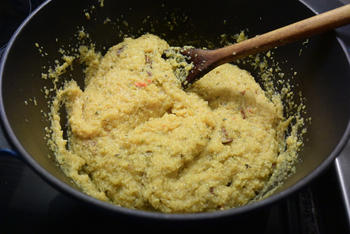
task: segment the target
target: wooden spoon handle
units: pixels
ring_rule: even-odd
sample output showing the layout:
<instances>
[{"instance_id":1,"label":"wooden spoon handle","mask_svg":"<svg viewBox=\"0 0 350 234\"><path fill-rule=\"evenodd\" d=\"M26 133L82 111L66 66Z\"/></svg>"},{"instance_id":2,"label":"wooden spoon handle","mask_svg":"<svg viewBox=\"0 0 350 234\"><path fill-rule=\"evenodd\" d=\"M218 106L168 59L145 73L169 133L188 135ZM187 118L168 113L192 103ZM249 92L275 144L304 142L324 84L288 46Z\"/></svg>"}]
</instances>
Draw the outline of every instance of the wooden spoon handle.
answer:
<instances>
[{"instance_id":1,"label":"wooden spoon handle","mask_svg":"<svg viewBox=\"0 0 350 234\"><path fill-rule=\"evenodd\" d=\"M338 8L286 26L238 43L209 52L212 53L210 57L213 59L213 63L217 66L227 62L231 62L249 55L261 52L292 42L309 37L310 36L321 33L340 26L350 23L350 4Z\"/></svg>"}]
</instances>

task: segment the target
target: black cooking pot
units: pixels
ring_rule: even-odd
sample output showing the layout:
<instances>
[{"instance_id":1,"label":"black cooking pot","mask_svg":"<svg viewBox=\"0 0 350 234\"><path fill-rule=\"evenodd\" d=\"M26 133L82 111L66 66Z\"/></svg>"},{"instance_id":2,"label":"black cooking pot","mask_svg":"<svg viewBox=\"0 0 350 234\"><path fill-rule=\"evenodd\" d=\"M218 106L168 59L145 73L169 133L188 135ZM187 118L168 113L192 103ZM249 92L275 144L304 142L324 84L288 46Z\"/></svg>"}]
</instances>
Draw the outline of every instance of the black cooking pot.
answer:
<instances>
[{"instance_id":1,"label":"black cooking pot","mask_svg":"<svg viewBox=\"0 0 350 234\"><path fill-rule=\"evenodd\" d=\"M7 152L21 157L41 176L58 189L80 200L116 214L145 219L180 220L204 220L239 216L269 205L295 192L320 174L335 158L346 142L349 134L350 100L350 75L349 56L344 48L342 41L332 32L311 38L308 43L295 43L275 50L275 58L285 72L285 77L292 77L295 93L301 91L306 99L307 115L313 118L305 138L305 145L300 153L301 161L296 167L296 173L287 179L284 184L266 199L238 208L208 213L188 214L168 214L128 209L97 200L81 192L62 172L57 166L47 145L45 137L45 127L49 127L49 122L41 112L49 112L47 101L42 90L44 86L51 87L52 81L41 79L41 73L45 71L49 62L54 65L53 61L61 57L57 49L74 47L76 30L83 26L95 43L98 50L103 51L107 48L121 41L125 34L137 36L149 31L169 41L171 45L191 44L195 46L219 46L218 39L221 34L234 34L245 28L251 37L314 15L312 11L302 3L294 0L277 1L250 1L242 0L213 2L201 1L120 1L104 0L104 7L100 7L98 1L74 1L62 0L44 2L19 28L12 38L5 53L0 67L1 85L1 121L11 147ZM70 74L81 83L83 82L82 70L77 63L74 70L63 76L68 79ZM45 52L39 53L35 43ZM90 20L87 20L86 12L89 12ZM171 28L168 22L173 22ZM92 9L91 4L97 6ZM148 22L143 22L146 17Z\"/></svg>"}]
</instances>

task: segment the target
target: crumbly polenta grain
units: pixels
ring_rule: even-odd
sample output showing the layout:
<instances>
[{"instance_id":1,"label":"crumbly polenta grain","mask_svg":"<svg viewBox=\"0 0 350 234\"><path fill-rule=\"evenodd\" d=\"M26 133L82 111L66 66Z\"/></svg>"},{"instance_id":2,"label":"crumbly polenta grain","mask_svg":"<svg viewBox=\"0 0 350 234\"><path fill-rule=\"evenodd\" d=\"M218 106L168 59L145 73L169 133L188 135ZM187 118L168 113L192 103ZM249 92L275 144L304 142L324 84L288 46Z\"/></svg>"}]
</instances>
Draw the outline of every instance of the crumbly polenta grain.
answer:
<instances>
[{"instance_id":1,"label":"crumbly polenta grain","mask_svg":"<svg viewBox=\"0 0 350 234\"><path fill-rule=\"evenodd\" d=\"M181 87L180 81L175 77L172 65L162 58L162 53L170 47L165 41L151 34L147 34L135 39L127 38L121 43L112 47L103 57L97 54L95 57L84 48L85 60L88 64L84 89L80 88L74 81L68 82L63 89L59 90L51 106L51 147L63 171L86 193L99 199L129 208L159 211L169 213L203 212L242 206L254 199L265 186L279 162L280 149L285 145L285 133L290 121L284 119L282 101L277 97L267 98L265 93L248 72L230 64L221 65L207 74L186 92ZM64 139L59 113L61 105L65 105L68 121L68 138ZM295 138L290 138L287 144L293 144Z\"/></svg>"}]
</instances>

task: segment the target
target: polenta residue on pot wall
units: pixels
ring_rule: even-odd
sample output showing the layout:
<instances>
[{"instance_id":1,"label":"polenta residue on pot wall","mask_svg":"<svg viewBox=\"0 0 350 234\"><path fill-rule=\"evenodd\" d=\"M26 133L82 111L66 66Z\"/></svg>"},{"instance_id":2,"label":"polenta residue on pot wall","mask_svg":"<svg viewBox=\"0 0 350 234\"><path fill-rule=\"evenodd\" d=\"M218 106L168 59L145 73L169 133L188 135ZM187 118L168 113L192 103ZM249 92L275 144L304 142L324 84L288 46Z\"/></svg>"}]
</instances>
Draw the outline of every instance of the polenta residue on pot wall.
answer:
<instances>
[{"instance_id":1,"label":"polenta residue on pot wall","mask_svg":"<svg viewBox=\"0 0 350 234\"><path fill-rule=\"evenodd\" d=\"M301 143L297 135L300 125L291 125L292 117L285 120L281 99L278 94L268 97L248 72L230 64L223 65L213 70L186 91L182 90L179 80L175 77L172 64L162 58L162 53L170 47L165 41L151 34L147 34L135 39L127 38L121 43L110 48L104 56L85 47L80 47L80 59L87 64L85 86L82 90L74 80L66 83L64 87L58 90L51 104L51 123L49 144L60 167L84 192L96 198L129 208L160 211L170 213L202 212L241 206L260 198L282 181L284 177L292 171ZM65 106L68 122L68 137L64 140L60 117L61 104ZM286 133L287 127L293 130Z\"/></svg>"}]
</instances>

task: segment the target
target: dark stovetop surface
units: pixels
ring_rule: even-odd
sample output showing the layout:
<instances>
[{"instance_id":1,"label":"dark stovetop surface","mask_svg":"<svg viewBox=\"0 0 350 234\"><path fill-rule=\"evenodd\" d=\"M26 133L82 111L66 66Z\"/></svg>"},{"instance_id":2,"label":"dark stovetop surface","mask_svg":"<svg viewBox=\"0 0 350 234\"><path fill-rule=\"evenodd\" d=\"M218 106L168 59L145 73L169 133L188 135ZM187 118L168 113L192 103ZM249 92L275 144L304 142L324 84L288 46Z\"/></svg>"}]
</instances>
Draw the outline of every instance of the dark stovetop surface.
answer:
<instances>
[{"instance_id":1,"label":"dark stovetop surface","mask_svg":"<svg viewBox=\"0 0 350 234\"><path fill-rule=\"evenodd\" d=\"M166 225L159 223L149 224L121 217L116 217L86 205L54 189L39 177L26 165L18 159L7 156L0 155L0 233L46 233L59 232L69 228L81 232L97 230L103 227L116 228L127 228L127 230L153 230L156 225L157 230L166 230L170 227L174 230L191 230L230 231L239 230L245 233L280 234L293 234L297 233L308 234L349 233L348 225L345 213L344 206L334 168L330 167L327 171L310 185L285 200L237 220L229 219L221 223L205 223L190 225L186 224Z\"/></svg>"},{"instance_id":2,"label":"dark stovetop surface","mask_svg":"<svg viewBox=\"0 0 350 234\"><path fill-rule=\"evenodd\" d=\"M147 223L126 218L113 216L90 207L54 189L34 173L25 163L18 159L0 154L0 234L5 233L56 233L65 231L69 233L76 232L86 232L101 231L106 228L115 232L120 230L135 231L173 230L180 231L208 231L215 232L226 231L240 233L293 234L297 233L306 234L350 233L349 225L343 200L335 168L333 165L311 184L289 198L262 210L257 211L238 220L233 218L217 223L208 222L197 224L175 223L177 224ZM0 55L11 35L26 16L44 0L1 0L0 5Z\"/></svg>"}]
</instances>

